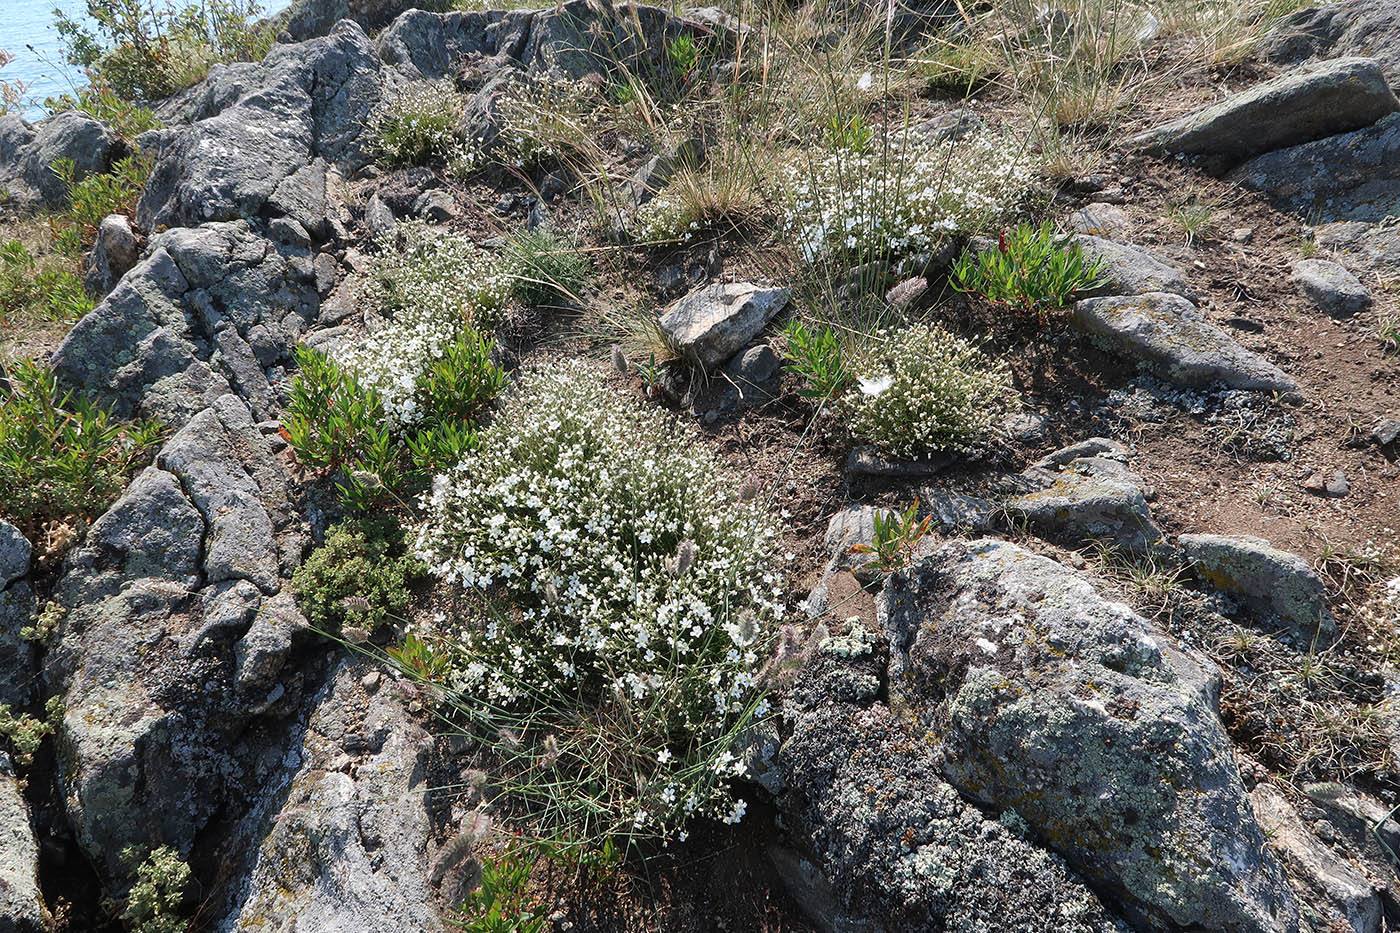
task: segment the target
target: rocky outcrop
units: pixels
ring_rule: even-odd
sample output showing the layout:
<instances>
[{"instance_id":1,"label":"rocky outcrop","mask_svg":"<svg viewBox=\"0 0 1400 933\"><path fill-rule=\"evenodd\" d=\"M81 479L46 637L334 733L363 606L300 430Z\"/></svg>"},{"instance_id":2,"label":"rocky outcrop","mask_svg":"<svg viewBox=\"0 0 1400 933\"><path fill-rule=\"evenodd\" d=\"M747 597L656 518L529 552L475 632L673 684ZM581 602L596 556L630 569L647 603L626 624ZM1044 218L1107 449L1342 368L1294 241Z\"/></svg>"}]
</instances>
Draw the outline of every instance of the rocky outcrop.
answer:
<instances>
[{"instance_id":1,"label":"rocky outcrop","mask_svg":"<svg viewBox=\"0 0 1400 933\"><path fill-rule=\"evenodd\" d=\"M39 846L32 832L29 808L22 795L9 756L0 751L0 928L10 933L46 933L52 929L53 922L45 906L38 879Z\"/></svg>"},{"instance_id":2,"label":"rocky outcrop","mask_svg":"<svg viewBox=\"0 0 1400 933\"><path fill-rule=\"evenodd\" d=\"M406 714L396 694L363 664L342 663L316 698L312 715L258 804L234 832L232 848L252 852L252 860L230 901L226 916L214 928L222 933L313 930L322 933L353 933L370 930L410 933L433 933L442 929L433 908L435 897L428 883L427 844L429 833L426 776L427 735Z\"/></svg>"},{"instance_id":3,"label":"rocky outcrop","mask_svg":"<svg viewBox=\"0 0 1400 933\"><path fill-rule=\"evenodd\" d=\"M247 223L239 222L170 231L154 240L149 254L93 311L76 324L53 355L54 368L64 380L108 404L121 416L141 414L179 425L232 390L247 400L259 420L270 418L276 406L272 384L298 338L316 318L321 294L330 288L306 249L276 245L254 234Z\"/></svg>"},{"instance_id":4,"label":"rocky outcrop","mask_svg":"<svg viewBox=\"0 0 1400 933\"><path fill-rule=\"evenodd\" d=\"M722 365L754 340L762 330L786 305L790 296L790 289L766 287L750 283L716 283L696 289L679 300L660 317L660 327L681 354L711 369Z\"/></svg>"},{"instance_id":5,"label":"rocky outcrop","mask_svg":"<svg viewBox=\"0 0 1400 933\"><path fill-rule=\"evenodd\" d=\"M125 143L105 124L82 111L70 110L61 112L32 125L16 114L0 118L0 203L7 203L22 210L33 210L45 207L58 209L67 205L68 195L64 183L53 171L53 164L62 158L73 161L79 176L106 172L126 151Z\"/></svg>"},{"instance_id":6,"label":"rocky outcrop","mask_svg":"<svg viewBox=\"0 0 1400 933\"><path fill-rule=\"evenodd\" d=\"M1372 223L1400 214L1400 114L1393 114L1363 129L1271 152L1243 164L1229 178L1266 194L1280 208L1311 217L1312 222L1353 221Z\"/></svg>"},{"instance_id":7,"label":"rocky outcrop","mask_svg":"<svg viewBox=\"0 0 1400 933\"><path fill-rule=\"evenodd\" d=\"M1128 143L1153 153L1201 156L1227 167L1269 151L1360 129L1400 109L1400 104L1376 61L1364 58L1345 58L1307 65L1234 95L1201 110L1132 138Z\"/></svg>"},{"instance_id":8,"label":"rocky outcrop","mask_svg":"<svg viewBox=\"0 0 1400 933\"><path fill-rule=\"evenodd\" d=\"M1318 637L1326 645L1336 634L1335 622L1329 610L1325 586L1305 559L1275 548L1260 538L1189 533L1178 538L1184 559L1192 565L1197 576L1219 589L1235 594L1253 608L1279 620L1306 644Z\"/></svg>"},{"instance_id":9,"label":"rocky outcrop","mask_svg":"<svg viewBox=\"0 0 1400 933\"><path fill-rule=\"evenodd\" d=\"M351 171L368 161L359 143L365 120L379 97L379 62L365 33L351 22L342 22L324 37L293 46L276 46L256 68L239 70L232 91L207 101L217 112L202 112L191 125L144 135L140 143L156 155L156 166L137 206L137 223L149 230L244 218L283 216L293 220L314 237L324 241L334 234L328 190L332 169Z\"/></svg>"},{"instance_id":10,"label":"rocky outcrop","mask_svg":"<svg viewBox=\"0 0 1400 933\"><path fill-rule=\"evenodd\" d=\"M1374 58L1391 81L1392 87L1400 87L1400 9L1390 0L1346 0L1346 2L1307 7L1287 15L1274 27L1265 47L1266 56L1276 62L1295 63L1314 57L1325 58L1362 55Z\"/></svg>"},{"instance_id":11,"label":"rocky outcrop","mask_svg":"<svg viewBox=\"0 0 1400 933\"><path fill-rule=\"evenodd\" d=\"M1256 822L1216 706L1218 679L1212 668L1179 650L1145 619L1099 595L1087 578L1005 541L952 541L920 565L890 577L879 600L879 616L891 646L890 697L910 713L942 775L965 796L997 812L1016 815L1095 887L1144 925L1227 931L1296 930L1299 908Z\"/></svg>"},{"instance_id":12,"label":"rocky outcrop","mask_svg":"<svg viewBox=\"0 0 1400 933\"><path fill-rule=\"evenodd\" d=\"M1290 391L1297 387L1293 379L1272 364L1245 349L1221 329L1204 320L1194 304L1179 295L1165 292L1151 292L1139 295L1090 298L1076 302L1072 318L1079 327L1117 351L1151 364L1174 382L1187 386L1204 386L1218 381L1234 388L1273 391Z\"/></svg>"},{"instance_id":13,"label":"rocky outcrop","mask_svg":"<svg viewBox=\"0 0 1400 933\"><path fill-rule=\"evenodd\" d=\"M845 906L842 929L862 929L857 921L870 916L890 930L1054 930L1058 933L1106 932L1121 929L1094 895L1059 858L1028 841L1024 823L1011 813L998 821L971 805L943 778L922 735L878 699L885 687L887 647L879 637L860 629L824 641L800 676L783 710L792 730L777 759L787 788L783 808L803 831L815 859Z\"/></svg>"}]
</instances>

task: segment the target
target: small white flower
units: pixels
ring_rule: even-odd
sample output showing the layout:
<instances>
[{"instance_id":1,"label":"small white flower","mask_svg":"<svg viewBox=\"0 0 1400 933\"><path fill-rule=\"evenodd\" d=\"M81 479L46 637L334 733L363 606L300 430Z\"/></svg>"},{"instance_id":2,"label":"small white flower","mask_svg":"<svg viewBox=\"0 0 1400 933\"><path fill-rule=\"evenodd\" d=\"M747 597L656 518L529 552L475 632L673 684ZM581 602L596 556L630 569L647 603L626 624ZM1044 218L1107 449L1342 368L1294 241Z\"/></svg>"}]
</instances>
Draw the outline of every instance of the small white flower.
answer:
<instances>
[{"instance_id":1,"label":"small white flower","mask_svg":"<svg viewBox=\"0 0 1400 933\"><path fill-rule=\"evenodd\" d=\"M867 71L861 75L856 85L857 90L863 92L869 89L873 83L873 76L871 72Z\"/></svg>"},{"instance_id":2,"label":"small white flower","mask_svg":"<svg viewBox=\"0 0 1400 933\"><path fill-rule=\"evenodd\" d=\"M862 377L858 379L860 391L867 396L878 396L890 389L894 383L894 377L888 374L876 377Z\"/></svg>"}]
</instances>

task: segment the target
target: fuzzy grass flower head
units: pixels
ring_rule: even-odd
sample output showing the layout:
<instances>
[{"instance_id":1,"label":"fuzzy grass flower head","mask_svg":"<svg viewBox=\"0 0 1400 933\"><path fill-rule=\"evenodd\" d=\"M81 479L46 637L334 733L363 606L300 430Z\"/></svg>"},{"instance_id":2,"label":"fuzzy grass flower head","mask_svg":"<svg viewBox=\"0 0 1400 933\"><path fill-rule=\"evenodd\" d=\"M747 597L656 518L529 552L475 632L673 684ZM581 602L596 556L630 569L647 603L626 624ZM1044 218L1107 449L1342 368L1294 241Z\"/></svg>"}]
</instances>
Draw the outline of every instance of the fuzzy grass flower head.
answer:
<instances>
[{"instance_id":1,"label":"fuzzy grass flower head","mask_svg":"<svg viewBox=\"0 0 1400 933\"><path fill-rule=\"evenodd\" d=\"M856 384L842 399L849 433L856 439L896 457L916 458L937 450L964 451L986 436L1009 412L1015 395L1006 365L992 360L967 341L935 325L915 324L896 330L875 333L853 363Z\"/></svg>"},{"instance_id":2,"label":"fuzzy grass flower head","mask_svg":"<svg viewBox=\"0 0 1400 933\"><path fill-rule=\"evenodd\" d=\"M621 832L671 836L691 815L729 816L734 805L727 789L734 739L761 700L757 676L766 662L768 622L781 615L780 592L770 559L776 527L759 503L741 500L732 481L690 430L663 411L619 397L588 367L577 363L526 374L470 455L426 497L416 549L436 574L504 610L428 632L452 647L449 684L493 714L498 732L552 739L548 755L558 772L580 785L544 808L561 820L601 820ZM528 747L504 753L537 764L543 751Z\"/></svg>"},{"instance_id":3,"label":"fuzzy grass flower head","mask_svg":"<svg viewBox=\"0 0 1400 933\"><path fill-rule=\"evenodd\" d=\"M851 266L878 259L890 259L900 270L911 256L932 253L951 235L981 230L1014 210L1030 185L1032 162L1022 146L992 133L944 143L931 143L906 128L876 134L857 148L839 146L801 156L781 170L776 183L784 192L785 225L804 261Z\"/></svg>"},{"instance_id":4,"label":"fuzzy grass flower head","mask_svg":"<svg viewBox=\"0 0 1400 933\"><path fill-rule=\"evenodd\" d=\"M423 416L424 400L418 397L420 384L434 362L443 358L468 328L487 333L495 323L511 291L512 280L502 262L459 234L437 231L418 222L399 225L394 240L384 242L375 260L366 296L390 318L382 328L336 353L336 361L353 373L362 385L381 394L386 415L396 426L413 425Z\"/></svg>"}]
</instances>

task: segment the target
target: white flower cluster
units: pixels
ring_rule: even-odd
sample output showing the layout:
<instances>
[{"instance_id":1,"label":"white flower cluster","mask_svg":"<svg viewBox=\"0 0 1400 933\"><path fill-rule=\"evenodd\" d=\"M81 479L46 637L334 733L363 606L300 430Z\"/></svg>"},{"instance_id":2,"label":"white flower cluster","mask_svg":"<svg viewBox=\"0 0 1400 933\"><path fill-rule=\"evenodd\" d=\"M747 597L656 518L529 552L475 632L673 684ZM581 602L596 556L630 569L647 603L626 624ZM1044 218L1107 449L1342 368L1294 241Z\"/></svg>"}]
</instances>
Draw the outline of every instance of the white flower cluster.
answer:
<instances>
[{"instance_id":1,"label":"white flower cluster","mask_svg":"<svg viewBox=\"0 0 1400 933\"><path fill-rule=\"evenodd\" d=\"M600 103L583 83L541 73L514 81L497 103L501 152L518 167L532 166L560 157L566 150L587 143L593 132Z\"/></svg>"},{"instance_id":2,"label":"white flower cluster","mask_svg":"<svg viewBox=\"0 0 1400 933\"><path fill-rule=\"evenodd\" d=\"M697 215L694 196L675 183L665 187L638 210L634 222L637 235L642 241L681 239L688 241L703 227Z\"/></svg>"},{"instance_id":3,"label":"white flower cluster","mask_svg":"<svg viewBox=\"0 0 1400 933\"><path fill-rule=\"evenodd\" d=\"M473 452L450 475L439 477L423 503L427 517L414 548L440 578L514 607L509 615L441 624L429 637L447 635L454 645L451 686L497 710L575 709L552 724L564 749L580 744L568 735L605 719L626 732L595 740L609 749L596 763L581 755L574 768L599 768L609 815L634 830L670 836L692 814L737 817L725 783L744 768L730 750L734 730L753 712L769 623L782 613L779 584L769 559L776 528L767 511L738 493L691 430L663 412L617 396L591 369L578 362L525 374Z\"/></svg>"},{"instance_id":4,"label":"white flower cluster","mask_svg":"<svg viewBox=\"0 0 1400 933\"><path fill-rule=\"evenodd\" d=\"M803 155L785 167L777 180L785 195L786 227L804 260L852 265L878 259L895 259L897 271L902 271L901 259L934 251L949 234L982 230L1016 208L1031 182L1032 162L1022 146L990 132L954 142L932 143L904 132L877 133L859 149L839 148Z\"/></svg>"},{"instance_id":5,"label":"white flower cluster","mask_svg":"<svg viewBox=\"0 0 1400 933\"><path fill-rule=\"evenodd\" d=\"M421 417L422 400L418 398L418 380L434 361L439 360L466 327L489 331L510 293L511 278L502 262L461 235L433 229L421 223L405 223L396 228L394 240L384 242L375 258L367 295L390 319L360 342L347 344L335 353L336 361L353 373L363 385L382 394L386 416L396 426L410 426Z\"/></svg>"},{"instance_id":6,"label":"white flower cluster","mask_svg":"<svg viewBox=\"0 0 1400 933\"><path fill-rule=\"evenodd\" d=\"M464 174L478 165L480 149L461 137L458 126L467 101L449 79L438 81L420 81L409 84L387 94L372 110L366 125L371 148L377 158L389 165L418 165L440 162L447 164L453 173Z\"/></svg>"},{"instance_id":7,"label":"white flower cluster","mask_svg":"<svg viewBox=\"0 0 1400 933\"><path fill-rule=\"evenodd\" d=\"M848 430L854 438L873 445L893 456L914 458L939 450L965 450L992 429L1009 412L1015 393L1005 364L992 361L971 343L938 327L918 323L893 331L879 331L851 365L858 384L842 399Z\"/></svg>"}]
</instances>

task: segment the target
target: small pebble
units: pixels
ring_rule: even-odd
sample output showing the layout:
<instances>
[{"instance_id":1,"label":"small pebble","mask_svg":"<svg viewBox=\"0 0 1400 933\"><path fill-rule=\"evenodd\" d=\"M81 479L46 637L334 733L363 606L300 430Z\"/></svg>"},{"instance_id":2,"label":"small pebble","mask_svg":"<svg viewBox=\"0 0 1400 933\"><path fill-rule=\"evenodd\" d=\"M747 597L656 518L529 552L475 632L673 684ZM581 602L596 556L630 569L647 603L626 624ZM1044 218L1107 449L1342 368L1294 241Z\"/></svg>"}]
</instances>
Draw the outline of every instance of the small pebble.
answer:
<instances>
[{"instance_id":1,"label":"small pebble","mask_svg":"<svg viewBox=\"0 0 1400 933\"><path fill-rule=\"evenodd\" d=\"M382 676L380 672L374 671L362 678L361 683L365 690L372 692L376 691L379 687L382 681Z\"/></svg>"}]
</instances>

